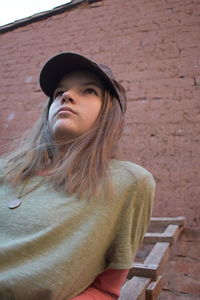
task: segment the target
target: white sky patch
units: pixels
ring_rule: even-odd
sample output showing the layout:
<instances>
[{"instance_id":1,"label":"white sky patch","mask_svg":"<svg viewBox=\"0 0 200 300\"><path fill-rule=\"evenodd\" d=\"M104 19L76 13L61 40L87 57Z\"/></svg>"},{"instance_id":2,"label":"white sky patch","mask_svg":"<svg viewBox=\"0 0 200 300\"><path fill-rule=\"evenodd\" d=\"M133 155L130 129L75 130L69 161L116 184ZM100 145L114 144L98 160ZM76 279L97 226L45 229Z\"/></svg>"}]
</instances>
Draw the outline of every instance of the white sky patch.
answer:
<instances>
[{"instance_id":1,"label":"white sky patch","mask_svg":"<svg viewBox=\"0 0 200 300\"><path fill-rule=\"evenodd\" d=\"M0 0L0 26L10 23L14 22L14 21L28 17L33 15L34 14L45 11L50 10L58 6L71 2L71 0Z\"/></svg>"}]
</instances>

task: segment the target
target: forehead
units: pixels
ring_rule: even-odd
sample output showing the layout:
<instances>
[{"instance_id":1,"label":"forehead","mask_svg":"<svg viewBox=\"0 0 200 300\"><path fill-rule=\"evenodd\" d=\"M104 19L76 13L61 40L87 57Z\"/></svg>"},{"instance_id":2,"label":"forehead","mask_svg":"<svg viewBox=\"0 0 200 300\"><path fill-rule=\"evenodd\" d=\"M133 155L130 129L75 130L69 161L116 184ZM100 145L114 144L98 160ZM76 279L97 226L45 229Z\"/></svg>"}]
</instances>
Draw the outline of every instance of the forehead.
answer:
<instances>
[{"instance_id":1,"label":"forehead","mask_svg":"<svg viewBox=\"0 0 200 300\"><path fill-rule=\"evenodd\" d=\"M81 70L77 70L79 71L74 71L66 75L62 78L58 84L58 86L63 85L70 85L79 84L92 83L96 84L99 88L104 89L104 86L102 80L94 73L87 71Z\"/></svg>"}]
</instances>

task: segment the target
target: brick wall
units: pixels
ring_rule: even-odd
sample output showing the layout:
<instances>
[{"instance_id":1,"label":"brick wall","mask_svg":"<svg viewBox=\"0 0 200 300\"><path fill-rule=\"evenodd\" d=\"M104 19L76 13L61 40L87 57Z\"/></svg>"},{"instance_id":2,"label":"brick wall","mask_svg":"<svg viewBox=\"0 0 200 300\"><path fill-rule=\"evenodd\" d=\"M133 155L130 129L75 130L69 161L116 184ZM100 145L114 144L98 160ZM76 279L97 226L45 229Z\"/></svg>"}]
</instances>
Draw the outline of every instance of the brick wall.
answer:
<instances>
[{"instance_id":1,"label":"brick wall","mask_svg":"<svg viewBox=\"0 0 200 300\"><path fill-rule=\"evenodd\" d=\"M157 190L154 211L154 215L165 216L185 215L192 226L200 224L199 213L200 176L199 169L200 139L200 105L199 101L200 83L200 0L106 0L89 5L85 3L73 9L40 21L0 34L0 62L1 66L0 77L0 101L1 105L0 118L1 153L7 151L9 143L32 125L41 109L41 102L46 98L40 91L38 83L38 72L44 62L54 54L64 51L74 51L79 52L97 61L106 63L111 66L114 72L127 89L129 100L124 133L120 146L123 158L141 164L153 173L157 182Z\"/></svg>"}]
</instances>

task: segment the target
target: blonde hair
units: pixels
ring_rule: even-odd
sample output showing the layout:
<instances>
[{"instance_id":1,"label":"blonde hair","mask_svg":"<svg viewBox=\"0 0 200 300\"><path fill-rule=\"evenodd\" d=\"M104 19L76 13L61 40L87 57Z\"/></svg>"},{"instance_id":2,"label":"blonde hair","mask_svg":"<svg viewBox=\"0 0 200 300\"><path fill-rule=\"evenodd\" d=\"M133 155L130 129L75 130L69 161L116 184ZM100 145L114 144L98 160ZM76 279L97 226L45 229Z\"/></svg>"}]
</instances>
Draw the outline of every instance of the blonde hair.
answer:
<instances>
[{"instance_id":1,"label":"blonde hair","mask_svg":"<svg viewBox=\"0 0 200 300\"><path fill-rule=\"evenodd\" d=\"M48 123L48 115L51 99L45 108L40 118L21 144L18 149L6 155L6 172L5 180L11 184L15 185L29 177L33 176L46 169L51 168L49 179L55 188L63 188L69 196L75 193L80 197L86 194L90 199L96 194L102 182L106 182L110 183L108 166L110 159L116 158L117 144L122 131L124 115L121 110L118 100L107 91L105 91L105 95L100 113L92 129L72 141L63 141L58 144L56 144L52 133ZM61 146L64 151L62 156L58 157L58 147Z\"/></svg>"}]
</instances>

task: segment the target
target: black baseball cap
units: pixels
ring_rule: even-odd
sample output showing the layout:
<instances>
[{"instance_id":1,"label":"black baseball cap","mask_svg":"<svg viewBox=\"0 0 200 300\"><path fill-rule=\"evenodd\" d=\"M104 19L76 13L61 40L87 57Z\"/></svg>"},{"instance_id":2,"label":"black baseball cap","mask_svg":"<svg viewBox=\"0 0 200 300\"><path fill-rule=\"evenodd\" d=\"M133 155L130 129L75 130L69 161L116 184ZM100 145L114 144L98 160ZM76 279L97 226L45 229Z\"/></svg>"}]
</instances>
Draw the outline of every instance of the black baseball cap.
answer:
<instances>
[{"instance_id":1,"label":"black baseball cap","mask_svg":"<svg viewBox=\"0 0 200 300\"><path fill-rule=\"evenodd\" d=\"M107 66L103 64L99 64L91 60L86 57L76 53L70 52L63 52L49 59L45 64L42 69L40 74L39 81L42 90L48 97L52 98L55 89L62 78L62 77L71 72L78 70L84 70L92 72L98 75L104 84L106 89L108 89L111 93L111 94L115 95L120 105L122 112L125 113L126 109L127 102L126 93L124 88L115 78L113 74L111 69Z\"/></svg>"}]
</instances>

